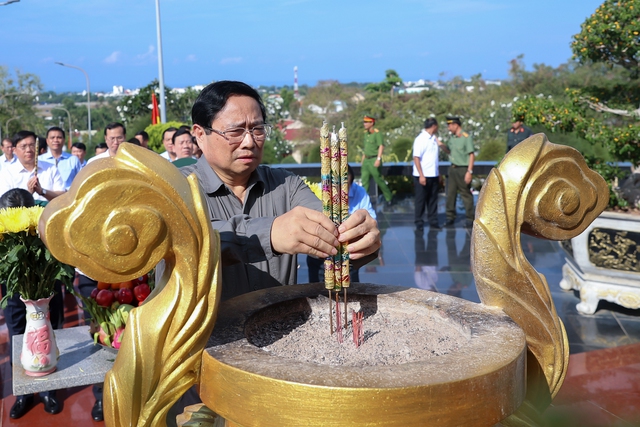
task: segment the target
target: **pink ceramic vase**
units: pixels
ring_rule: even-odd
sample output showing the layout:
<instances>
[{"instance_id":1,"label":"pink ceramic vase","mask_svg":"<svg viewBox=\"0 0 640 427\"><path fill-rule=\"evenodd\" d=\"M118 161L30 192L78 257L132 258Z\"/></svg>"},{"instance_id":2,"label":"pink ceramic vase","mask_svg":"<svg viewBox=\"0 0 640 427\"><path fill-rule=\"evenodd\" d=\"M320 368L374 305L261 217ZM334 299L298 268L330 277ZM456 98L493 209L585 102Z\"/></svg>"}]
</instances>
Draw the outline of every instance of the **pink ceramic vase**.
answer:
<instances>
[{"instance_id":1,"label":"pink ceramic vase","mask_svg":"<svg viewBox=\"0 0 640 427\"><path fill-rule=\"evenodd\" d=\"M36 300L25 300L21 298L26 307L26 326L23 341L22 351L20 356L20 360L26 374L30 376L43 376L55 371L59 355L59 353L50 319L49 302L53 296Z\"/></svg>"}]
</instances>

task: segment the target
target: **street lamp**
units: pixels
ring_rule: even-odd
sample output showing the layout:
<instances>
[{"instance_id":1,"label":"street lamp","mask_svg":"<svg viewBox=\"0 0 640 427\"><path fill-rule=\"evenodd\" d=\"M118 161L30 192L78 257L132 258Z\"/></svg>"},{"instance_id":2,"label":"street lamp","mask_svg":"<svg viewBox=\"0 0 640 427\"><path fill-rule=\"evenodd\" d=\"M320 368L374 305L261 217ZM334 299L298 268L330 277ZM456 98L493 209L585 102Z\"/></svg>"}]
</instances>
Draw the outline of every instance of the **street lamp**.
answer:
<instances>
[{"instance_id":1,"label":"street lamp","mask_svg":"<svg viewBox=\"0 0 640 427\"><path fill-rule=\"evenodd\" d=\"M50 109L53 110L62 110L66 112L68 117L69 125L69 134L68 149L71 150L72 138L72 128L71 117L70 113L67 109L60 107L54 107Z\"/></svg>"},{"instance_id":2,"label":"street lamp","mask_svg":"<svg viewBox=\"0 0 640 427\"><path fill-rule=\"evenodd\" d=\"M159 0L155 0L156 8L156 22L157 32L158 54L159 83L160 99L160 115L161 123L166 123L166 104L165 97L164 82L162 48L161 28L160 19L160 11Z\"/></svg>"},{"instance_id":3,"label":"street lamp","mask_svg":"<svg viewBox=\"0 0 640 427\"><path fill-rule=\"evenodd\" d=\"M8 1L1 3L0 2L0 6L4 6L14 3L21 1L19 0L8 0Z\"/></svg>"},{"instance_id":4,"label":"street lamp","mask_svg":"<svg viewBox=\"0 0 640 427\"><path fill-rule=\"evenodd\" d=\"M92 135L91 122L90 94L90 82L89 77L86 71L79 67L59 62L54 63L66 67L73 68L79 70L84 73L86 78L87 88L87 104L88 118L88 122L89 144L91 144Z\"/></svg>"},{"instance_id":5,"label":"street lamp","mask_svg":"<svg viewBox=\"0 0 640 427\"><path fill-rule=\"evenodd\" d=\"M24 93L18 92L8 92L10 93L6 93L0 96L0 101L2 101L5 97L12 96L16 96L25 95ZM2 128L0 124L0 141L2 138ZM7 132L8 134L9 130L7 127ZM20 1L18 0L13 0L16 1ZM3 5L4 4L0 4L1 5Z\"/></svg>"},{"instance_id":6,"label":"street lamp","mask_svg":"<svg viewBox=\"0 0 640 427\"><path fill-rule=\"evenodd\" d=\"M20 116L15 116L10 118L9 118L6 123L5 127L6 127L8 134L9 132L9 123L14 120L20 118Z\"/></svg>"}]
</instances>

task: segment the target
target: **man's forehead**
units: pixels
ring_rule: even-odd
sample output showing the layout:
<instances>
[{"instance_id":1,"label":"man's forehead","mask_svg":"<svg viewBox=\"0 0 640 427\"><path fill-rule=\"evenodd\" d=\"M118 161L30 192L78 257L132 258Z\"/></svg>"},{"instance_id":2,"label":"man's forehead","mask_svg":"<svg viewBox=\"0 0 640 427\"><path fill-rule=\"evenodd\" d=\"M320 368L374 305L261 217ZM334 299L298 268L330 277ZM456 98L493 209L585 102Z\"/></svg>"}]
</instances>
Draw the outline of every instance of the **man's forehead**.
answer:
<instances>
[{"instance_id":1,"label":"man's forehead","mask_svg":"<svg viewBox=\"0 0 640 427\"><path fill-rule=\"evenodd\" d=\"M17 141L16 145L17 145L23 142L34 142L35 144L35 137L31 135L30 135L26 137Z\"/></svg>"},{"instance_id":2,"label":"man's forehead","mask_svg":"<svg viewBox=\"0 0 640 427\"><path fill-rule=\"evenodd\" d=\"M50 130L47 135L47 138L60 137L63 135L61 131L57 130Z\"/></svg>"},{"instance_id":3,"label":"man's forehead","mask_svg":"<svg viewBox=\"0 0 640 427\"><path fill-rule=\"evenodd\" d=\"M124 129L121 127L120 126L113 128L106 131L108 133L115 134L124 134Z\"/></svg>"}]
</instances>

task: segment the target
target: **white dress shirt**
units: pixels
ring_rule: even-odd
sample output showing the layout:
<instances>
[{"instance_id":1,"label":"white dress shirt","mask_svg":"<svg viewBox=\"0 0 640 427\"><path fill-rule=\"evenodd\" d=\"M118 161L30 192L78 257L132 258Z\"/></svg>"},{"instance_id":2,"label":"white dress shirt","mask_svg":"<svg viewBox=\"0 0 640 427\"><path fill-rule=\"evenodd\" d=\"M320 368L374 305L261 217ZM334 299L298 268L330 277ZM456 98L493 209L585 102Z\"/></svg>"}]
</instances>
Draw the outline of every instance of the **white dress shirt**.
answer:
<instances>
[{"instance_id":1,"label":"white dress shirt","mask_svg":"<svg viewBox=\"0 0 640 427\"><path fill-rule=\"evenodd\" d=\"M34 171L29 171L22 165L20 161L16 161L4 167L0 172L0 195L14 188L20 188L28 190L27 184L30 178L34 175ZM64 191L64 184L57 168L53 164L46 162L38 162L38 179L42 188L49 191ZM47 201L45 197L33 192L34 200Z\"/></svg>"},{"instance_id":2,"label":"white dress shirt","mask_svg":"<svg viewBox=\"0 0 640 427\"><path fill-rule=\"evenodd\" d=\"M423 175L426 177L435 177L439 176L439 148L436 137L423 129L419 135L416 138L413 145L413 157L419 157ZM417 168L414 162L413 167L413 176L418 177L420 176Z\"/></svg>"},{"instance_id":3,"label":"white dress shirt","mask_svg":"<svg viewBox=\"0 0 640 427\"><path fill-rule=\"evenodd\" d=\"M87 161L87 164L99 159L106 158L110 157L110 153L108 149L107 151L106 151L95 156L91 158Z\"/></svg>"}]
</instances>

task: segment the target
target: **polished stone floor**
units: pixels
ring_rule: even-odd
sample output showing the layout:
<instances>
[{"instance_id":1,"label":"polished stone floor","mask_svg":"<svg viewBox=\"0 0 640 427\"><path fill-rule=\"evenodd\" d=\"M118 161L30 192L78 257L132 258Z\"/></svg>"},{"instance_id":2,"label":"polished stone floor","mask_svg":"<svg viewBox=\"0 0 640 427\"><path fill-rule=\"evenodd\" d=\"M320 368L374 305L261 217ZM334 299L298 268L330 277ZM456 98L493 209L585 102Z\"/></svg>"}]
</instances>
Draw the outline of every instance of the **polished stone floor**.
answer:
<instances>
[{"instance_id":1,"label":"polished stone floor","mask_svg":"<svg viewBox=\"0 0 640 427\"><path fill-rule=\"evenodd\" d=\"M535 269L546 276L557 311L567 330L571 354L568 373L562 389L546 415L551 425L567 427L640 426L640 310L627 310L609 303L601 303L596 313L588 316L578 314L575 307L580 300L574 293L561 290L558 285L564 260L563 253L558 243L523 236L522 242L526 256ZM412 203L410 199L379 209L378 218L383 235L383 245L380 258L360 270L360 281L378 284L398 285L432 290L479 302L470 266L470 233L464 226L464 218L460 215L454 229L430 230L427 226L423 233L414 233ZM41 402L20 420L10 420L8 413L15 399L11 393L11 371L9 367L7 328L0 316L0 376L2 380L2 404L0 408L0 426L86 426L102 424L92 421L90 411L94 402L90 386L58 391L64 405L63 412L54 416L44 413ZM76 326L82 317L71 296L66 299L65 327ZM299 283L308 282L308 274L305 257L299 257ZM445 217L441 214L441 224Z\"/></svg>"}]
</instances>

